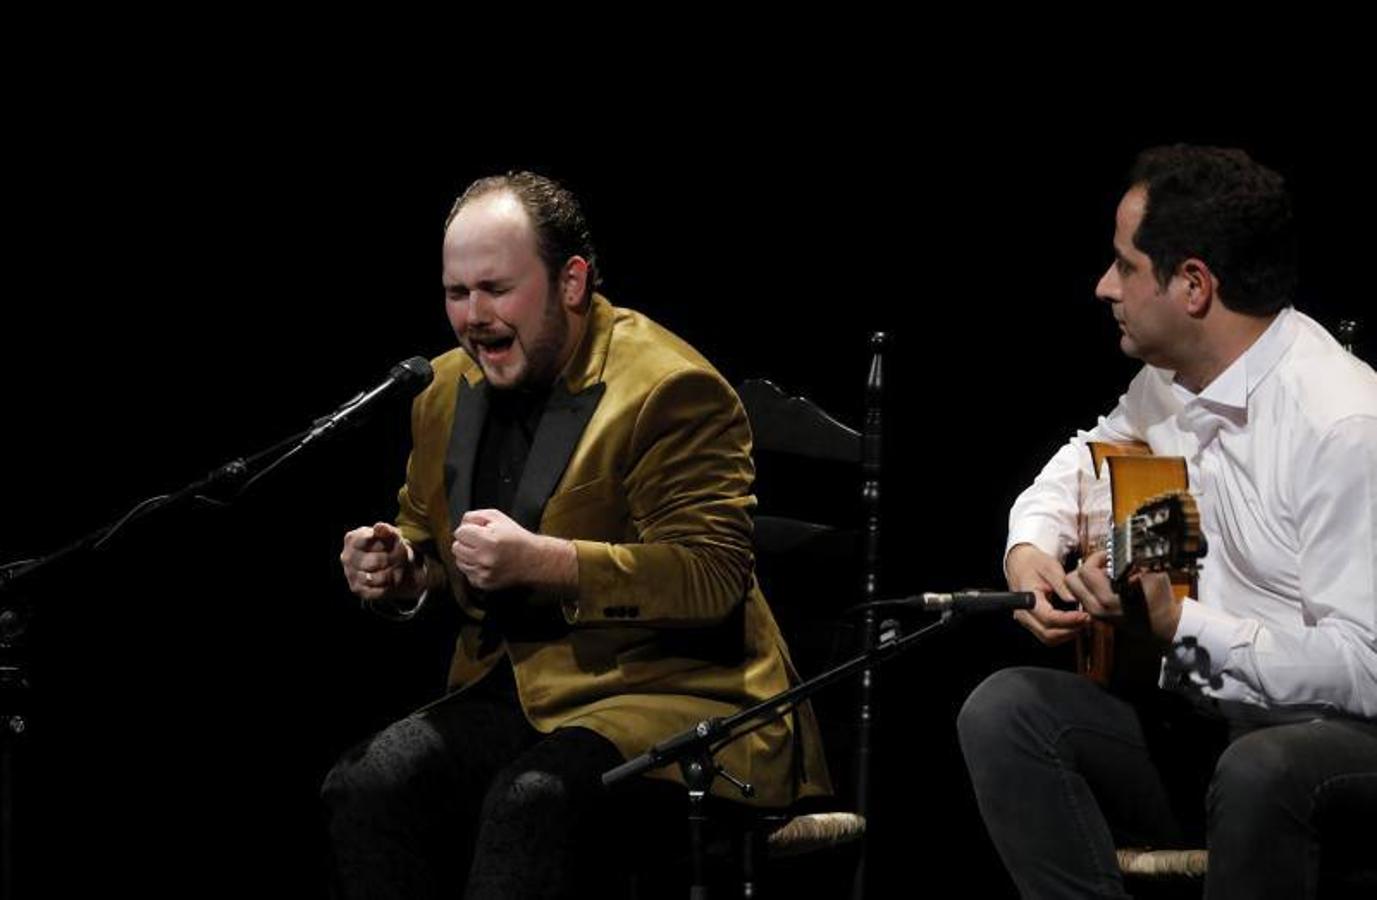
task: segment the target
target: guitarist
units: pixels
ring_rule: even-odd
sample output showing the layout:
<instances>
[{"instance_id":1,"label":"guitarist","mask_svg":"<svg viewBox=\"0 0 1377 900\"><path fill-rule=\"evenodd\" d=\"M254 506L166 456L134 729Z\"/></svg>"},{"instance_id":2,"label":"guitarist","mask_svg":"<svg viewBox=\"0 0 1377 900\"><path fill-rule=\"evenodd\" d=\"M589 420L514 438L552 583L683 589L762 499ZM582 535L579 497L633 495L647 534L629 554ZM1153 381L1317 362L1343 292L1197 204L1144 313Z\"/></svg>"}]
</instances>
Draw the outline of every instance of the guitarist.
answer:
<instances>
[{"instance_id":1,"label":"guitarist","mask_svg":"<svg viewBox=\"0 0 1377 900\"><path fill-rule=\"evenodd\" d=\"M1032 668L1005 669L978 686L959 715L960 738L979 806L996 848L1024 897L1124 897L1115 846L1179 846L1189 835L1190 806L1200 815L1209 853L1206 897L1302 897L1316 893L1322 837L1373 832L1377 804L1377 376L1310 318L1292 308L1297 237L1282 178L1237 150L1177 145L1141 153L1117 210L1112 263L1095 289L1119 324L1121 350L1146 363L1112 412L1058 451L1012 507L1005 565L1010 588L1036 592L1036 608L1017 613L1020 622L1049 646L1072 639L1093 619L1140 632L1159 644L1163 659L1157 696L1119 696L1070 672ZM1146 443L1154 454L1183 457L1208 547L1195 595L1176 600L1165 572L1136 574L1120 597L1107 577L1103 551L1092 553L1068 574L1061 563L1076 542L1077 481L1091 465L1086 440ZM1183 759L1205 769L1193 786Z\"/></svg>"}]
</instances>

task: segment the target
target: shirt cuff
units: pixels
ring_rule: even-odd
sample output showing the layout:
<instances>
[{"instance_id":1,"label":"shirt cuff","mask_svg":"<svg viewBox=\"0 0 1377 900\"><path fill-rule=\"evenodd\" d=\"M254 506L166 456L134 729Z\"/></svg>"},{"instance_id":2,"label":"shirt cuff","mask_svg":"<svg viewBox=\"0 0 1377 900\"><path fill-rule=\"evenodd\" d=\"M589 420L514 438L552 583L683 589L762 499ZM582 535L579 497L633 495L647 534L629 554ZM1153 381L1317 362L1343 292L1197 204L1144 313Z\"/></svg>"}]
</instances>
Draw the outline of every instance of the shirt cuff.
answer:
<instances>
[{"instance_id":1,"label":"shirt cuff","mask_svg":"<svg viewBox=\"0 0 1377 900\"><path fill-rule=\"evenodd\" d=\"M600 561L598 557L605 553L605 545L583 540L572 540L577 556L577 579L575 587L560 598L560 603L566 624L577 625L584 619L593 617L593 609L588 609L585 615L584 597L596 596L599 586L593 585L595 571Z\"/></svg>"},{"instance_id":2,"label":"shirt cuff","mask_svg":"<svg viewBox=\"0 0 1377 900\"><path fill-rule=\"evenodd\" d=\"M1194 682L1214 684L1227 666L1231 652L1250 643L1252 635L1249 621L1204 605L1188 597L1182 601L1181 613L1168 658L1168 666L1189 674Z\"/></svg>"},{"instance_id":3,"label":"shirt cuff","mask_svg":"<svg viewBox=\"0 0 1377 900\"><path fill-rule=\"evenodd\" d=\"M407 621L415 617L423 608L431 590L426 587L411 606L405 608L395 601L383 601L365 602L363 606L383 618L395 621Z\"/></svg>"},{"instance_id":4,"label":"shirt cuff","mask_svg":"<svg viewBox=\"0 0 1377 900\"><path fill-rule=\"evenodd\" d=\"M1004 573L1007 581L1007 561L1010 551L1019 544L1031 544L1056 559L1060 559L1063 554L1061 544L1060 530L1054 522L1041 518L1026 518L1011 527L1006 544L1003 560Z\"/></svg>"}]
</instances>

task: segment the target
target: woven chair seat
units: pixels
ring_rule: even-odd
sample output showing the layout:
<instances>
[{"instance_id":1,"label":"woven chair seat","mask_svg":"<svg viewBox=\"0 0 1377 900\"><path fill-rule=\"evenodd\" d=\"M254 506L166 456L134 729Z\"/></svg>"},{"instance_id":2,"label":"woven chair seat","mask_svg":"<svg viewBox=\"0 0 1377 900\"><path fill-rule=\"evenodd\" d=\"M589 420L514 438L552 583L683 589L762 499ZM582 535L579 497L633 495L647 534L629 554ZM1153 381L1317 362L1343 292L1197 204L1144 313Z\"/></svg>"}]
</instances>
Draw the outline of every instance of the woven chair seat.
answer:
<instances>
[{"instance_id":1,"label":"woven chair seat","mask_svg":"<svg viewBox=\"0 0 1377 900\"><path fill-rule=\"evenodd\" d=\"M1202 849L1174 850L1154 850L1138 848L1117 849L1119 865L1123 875L1151 878L1200 878L1205 875L1207 864L1207 851Z\"/></svg>"},{"instance_id":2,"label":"woven chair seat","mask_svg":"<svg viewBox=\"0 0 1377 900\"><path fill-rule=\"evenodd\" d=\"M795 816L786 823L769 834L767 841L769 856L776 858L800 855L852 842L865 835L866 819L858 814L846 812L827 812Z\"/></svg>"}]
</instances>

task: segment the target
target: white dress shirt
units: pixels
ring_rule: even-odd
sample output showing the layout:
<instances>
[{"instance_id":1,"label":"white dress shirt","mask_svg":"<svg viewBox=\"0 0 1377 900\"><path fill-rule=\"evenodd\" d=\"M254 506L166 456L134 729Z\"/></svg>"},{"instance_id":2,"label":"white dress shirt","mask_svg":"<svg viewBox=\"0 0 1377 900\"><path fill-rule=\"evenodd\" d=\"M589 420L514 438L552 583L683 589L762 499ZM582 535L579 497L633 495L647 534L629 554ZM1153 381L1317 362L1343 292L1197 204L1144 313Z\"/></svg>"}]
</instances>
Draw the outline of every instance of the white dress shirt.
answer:
<instances>
[{"instance_id":1,"label":"white dress shirt","mask_svg":"<svg viewBox=\"0 0 1377 900\"><path fill-rule=\"evenodd\" d=\"M1199 598L1185 599L1174 643L1164 662L1162 684L1206 700L1230 717L1280 722L1335 712L1377 719L1377 373L1344 350L1320 325L1302 313L1286 308L1244 354L1197 395L1173 381L1173 372L1144 366L1110 415L1063 446L1011 508L1007 550L1027 542L1061 559L1077 542L1077 511L1081 480L1091 476L1087 441L1144 441L1156 455L1184 456L1208 545L1198 581Z\"/></svg>"}]
</instances>

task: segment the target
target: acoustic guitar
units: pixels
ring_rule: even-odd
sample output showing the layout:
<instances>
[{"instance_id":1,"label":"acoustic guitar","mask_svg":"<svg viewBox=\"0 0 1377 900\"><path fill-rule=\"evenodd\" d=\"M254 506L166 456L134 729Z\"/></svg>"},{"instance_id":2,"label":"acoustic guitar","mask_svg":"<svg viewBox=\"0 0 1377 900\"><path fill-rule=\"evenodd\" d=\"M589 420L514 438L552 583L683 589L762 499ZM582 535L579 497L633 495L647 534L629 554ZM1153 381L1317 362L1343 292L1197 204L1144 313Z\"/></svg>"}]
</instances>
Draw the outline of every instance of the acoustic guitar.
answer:
<instances>
[{"instance_id":1,"label":"acoustic guitar","mask_svg":"<svg viewBox=\"0 0 1377 900\"><path fill-rule=\"evenodd\" d=\"M1162 650L1147 635L1145 602L1132 577L1136 573L1155 571L1168 572L1177 601L1195 592L1199 562L1207 550L1196 504L1188 489L1187 467L1182 457L1153 456L1146 444L1089 443L1094 479L1081 485L1080 550L1083 558L1098 549L1107 550L1106 573L1121 599L1127 619L1137 619L1143 627L1131 631L1094 620L1077 642L1077 670L1100 684L1119 690L1140 690L1156 686Z\"/></svg>"}]
</instances>

